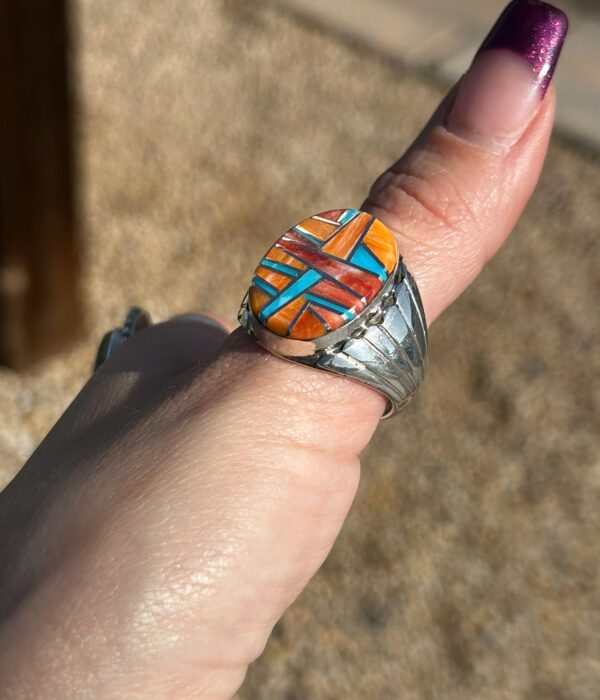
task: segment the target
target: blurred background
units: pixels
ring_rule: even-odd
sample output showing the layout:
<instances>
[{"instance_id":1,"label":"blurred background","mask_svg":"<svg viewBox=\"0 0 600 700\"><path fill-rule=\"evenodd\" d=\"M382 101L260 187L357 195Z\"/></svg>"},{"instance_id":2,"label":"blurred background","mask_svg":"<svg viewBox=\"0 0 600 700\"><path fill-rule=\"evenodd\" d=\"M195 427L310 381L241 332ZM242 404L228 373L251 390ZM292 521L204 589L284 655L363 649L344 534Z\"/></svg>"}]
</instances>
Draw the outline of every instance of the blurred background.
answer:
<instances>
[{"instance_id":1,"label":"blurred background","mask_svg":"<svg viewBox=\"0 0 600 700\"><path fill-rule=\"evenodd\" d=\"M136 302L159 319L191 309L212 310L233 320L255 262L271 242L292 223L315 211L360 204L372 179L407 147L469 58L503 4L494 0L92 0L25 0L0 9L4 56L1 199L0 317L4 368L0 370L0 487L9 480L87 379L102 332L121 323L125 309ZM353 511L327 563L276 628L263 657L251 667L239 699L264 699L598 700L600 684L600 407L599 299L600 169L600 19L596 0L561 3L572 15L572 32L559 73L560 122L538 190L509 243L462 298L431 329L431 372L418 398L400 420L382 424L363 458L363 479Z\"/></svg>"}]
</instances>

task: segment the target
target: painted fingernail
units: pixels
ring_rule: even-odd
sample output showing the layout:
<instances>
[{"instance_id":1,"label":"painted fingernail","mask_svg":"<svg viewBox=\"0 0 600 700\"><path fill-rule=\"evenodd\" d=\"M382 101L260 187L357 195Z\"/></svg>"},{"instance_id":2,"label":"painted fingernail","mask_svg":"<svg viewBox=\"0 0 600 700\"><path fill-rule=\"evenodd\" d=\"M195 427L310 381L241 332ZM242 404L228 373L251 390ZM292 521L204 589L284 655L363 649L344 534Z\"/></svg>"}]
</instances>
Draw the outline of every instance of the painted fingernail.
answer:
<instances>
[{"instance_id":1,"label":"painted fingernail","mask_svg":"<svg viewBox=\"0 0 600 700\"><path fill-rule=\"evenodd\" d=\"M568 29L568 20L566 14L550 4L536 0L513 0L504 11L477 53L469 70L462 80L454 104L446 121L446 129L458 136L495 153L502 153L509 149L520 137L536 112L550 84Z\"/></svg>"}]
</instances>

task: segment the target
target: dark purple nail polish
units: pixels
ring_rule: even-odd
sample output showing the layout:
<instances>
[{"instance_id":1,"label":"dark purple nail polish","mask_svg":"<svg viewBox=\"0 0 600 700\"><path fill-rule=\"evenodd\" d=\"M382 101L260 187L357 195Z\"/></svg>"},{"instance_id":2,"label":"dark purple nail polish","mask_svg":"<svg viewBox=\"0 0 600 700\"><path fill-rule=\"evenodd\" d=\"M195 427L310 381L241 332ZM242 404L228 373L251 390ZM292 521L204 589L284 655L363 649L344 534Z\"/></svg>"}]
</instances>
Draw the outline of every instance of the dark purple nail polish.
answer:
<instances>
[{"instance_id":1,"label":"dark purple nail polish","mask_svg":"<svg viewBox=\"0 0 600 700\"><path fill-rule=\"evenodd\" d=\"M508 49L527 59L530 65L543 97L550 83L568 30L568 19L566 14L556 7L539 0L513 0L504 11L483 43L477 55L492 49Z\"/></svg>"}]
</instances>

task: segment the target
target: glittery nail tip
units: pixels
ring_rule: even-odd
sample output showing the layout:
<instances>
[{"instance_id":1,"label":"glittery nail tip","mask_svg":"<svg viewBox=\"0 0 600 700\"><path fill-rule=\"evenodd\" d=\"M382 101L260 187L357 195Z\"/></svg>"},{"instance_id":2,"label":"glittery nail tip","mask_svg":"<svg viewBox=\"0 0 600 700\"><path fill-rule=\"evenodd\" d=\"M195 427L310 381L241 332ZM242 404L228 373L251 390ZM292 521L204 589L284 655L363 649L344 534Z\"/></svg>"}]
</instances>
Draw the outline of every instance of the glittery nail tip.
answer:
<instances>
[{"instance_id":1,"label":"glittery nail tip","mask_svg":"<svg viewBox=\"0 0 600 700\"><path fill-rule=\"evenodd\" d=\"M568 30L568 18L564 12L550 4L536 0L513 0L504 11L479 50L478 55L485 51L493 49L508 49L522 56L530 63L534 76L534 80L544 95L550 83Z\"/></svg>"}]
</instances>

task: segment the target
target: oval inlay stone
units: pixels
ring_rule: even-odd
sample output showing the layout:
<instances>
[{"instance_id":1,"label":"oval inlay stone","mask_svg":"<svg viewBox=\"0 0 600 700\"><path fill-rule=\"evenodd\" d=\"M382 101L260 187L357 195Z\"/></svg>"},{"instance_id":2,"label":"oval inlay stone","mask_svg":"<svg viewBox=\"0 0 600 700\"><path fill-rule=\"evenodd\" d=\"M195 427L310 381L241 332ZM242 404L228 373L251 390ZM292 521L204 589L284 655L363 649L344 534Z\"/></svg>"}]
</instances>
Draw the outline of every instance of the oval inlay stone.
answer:
<instances>
[{"instance_id":1,"label":"oval inlay stone","mask_svg":"<svg viewBox=\"0 0 600 700\"><path fill-rule=\"evenodd\" d=\"M353 319L374 299L396 267L398 254L395 240L387 227L372 215L350 209L327 211L304 220L287 231L269 250L260 262L254 274L249 293L249 301L252 314L263 326L279 336L300 340L315 339L341 327Z\"/></svg>"}]
</instances>

